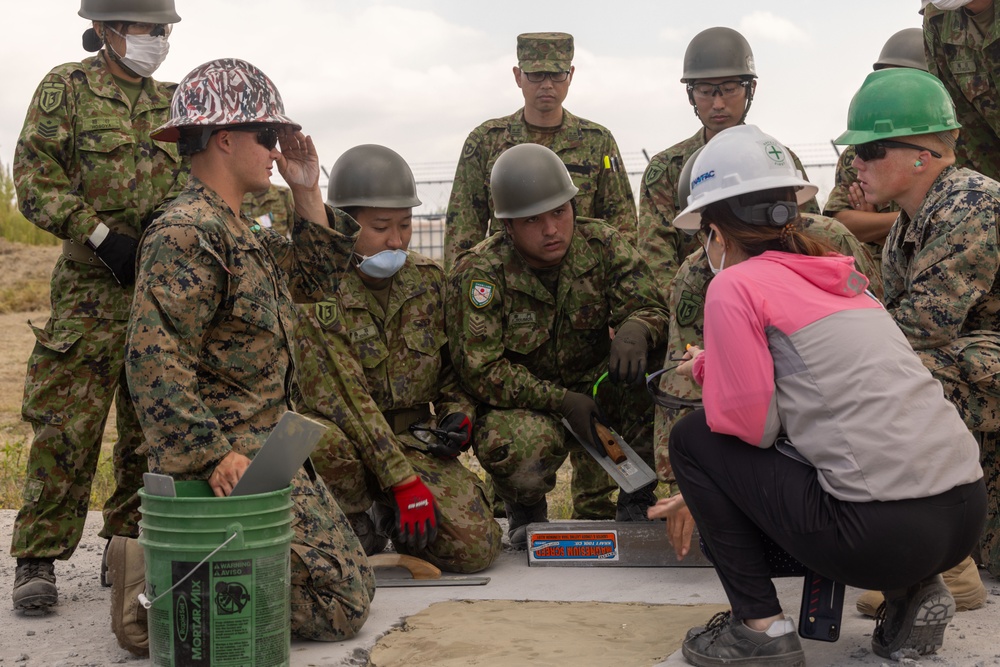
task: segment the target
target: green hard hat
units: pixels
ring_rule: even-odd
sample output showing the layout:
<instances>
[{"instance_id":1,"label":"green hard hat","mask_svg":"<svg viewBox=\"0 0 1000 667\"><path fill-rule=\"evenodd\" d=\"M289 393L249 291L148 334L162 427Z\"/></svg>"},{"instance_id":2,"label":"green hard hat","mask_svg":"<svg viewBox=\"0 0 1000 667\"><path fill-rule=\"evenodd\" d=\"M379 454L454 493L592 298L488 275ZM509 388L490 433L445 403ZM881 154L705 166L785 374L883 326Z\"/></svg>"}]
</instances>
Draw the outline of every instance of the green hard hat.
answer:
<instances>
[{"instance_id":1,"label":"green hard hat","mask_svg":"<svg viewBox=\"0 0 1000 667\"><path fill-rule=\"evenodd\" d=\"M840 145L854 145L884 139L941 132L960 128L951 97L941 81L927 72L909 68L890 68L871 72L852 99L848 113L848 129L833 142Z\"/></svg>"},{"instance_id":2,"label":"green hard hat","mask_svg":"<svg viewBox=\"0 0 1000 667\"><path fill-rule=\"evenodd\" d=\"M885 68L898 67L905 67L928 71L924 46L923 30L919 28L908 28L899 31L891 36L886 42L882 49L878 59L873 65L875 71Z\"/></svg>"},{"instance_id":3,"label":"green hard hat","mask_svg":"<svg viewBox=\"0 0 1000 667\"><path fill-rule=\"evenodd\" d=\"M705 146L701 146L685 160L679 178L677 185L677 192L678 196L677 203L677 210L684 210L687 206L691 188L691 174L695 160L702 151Z\"/></svg>"},{"instance_id":4,"label":"green hard hat","mask_svg":"<svg viewBox=\"0 0 1000 667\"><path fill-rule=\"evenodd\" d=\"M494 206L494 217L501 220L529 217L549 211L571 200L579 192L561 159L549 148L536 144L527 143L514 146L500 155L491 170L490 185Z\"/></svg>"},{"instance_id":5,"label":"green hard hat","mask_svg":"<svg viewBox=\"0 0 1000 667\"><path fill-rule=\"evenodd\" d=\"M690 42L685 52L681 82L686 83L697 80L733 76L744 78L757 78L753 53L748 42L738 31L725 27L713 27L698 33Z\"/></svg>"},{"instance_id":6,"label":"green hard hat","mask_svg":"<svg viewBox=\"0 0 1000 667\"><path fill-rule=\"evenodd\" d=\"M365 144L351 148L341 155L331 169L329 176L327 204L342 209L347 207L412 208L421 204L412 172L405 160L396 152L384 146L372 144Z\"/></svg>"},{"instance_id":7,"label":"green hard hat","mask_svg":"<svg viewBox=\"0 0 1000 667\"><path fill-rule=\"evenodd\" d=\"M178 23L181 19L175 10L174 0L81 0L81 5L78 16L95 21L106 22L116 21L161 24Z\"/></svg>"}]
</instances>

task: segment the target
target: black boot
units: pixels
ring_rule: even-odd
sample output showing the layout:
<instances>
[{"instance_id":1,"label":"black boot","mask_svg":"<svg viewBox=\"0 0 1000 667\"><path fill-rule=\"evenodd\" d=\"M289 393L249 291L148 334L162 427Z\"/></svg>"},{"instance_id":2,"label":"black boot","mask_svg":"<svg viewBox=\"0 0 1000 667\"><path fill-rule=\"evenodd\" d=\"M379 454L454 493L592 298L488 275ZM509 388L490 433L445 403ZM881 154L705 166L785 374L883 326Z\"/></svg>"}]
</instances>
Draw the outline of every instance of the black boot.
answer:
<instances>
[{"instance_id":1,"label":"black boot","mask_svg":"<svg viewBox=\"0 0 1000 667\"><path fill-rule=\"evenodd\" d=\"M377 531L370 509L366 512L352 513L346 515L367 556L372 556L382 552L385 548L388 542L388 538Z\"/></svg>"},{"instance_id":2,"label":"black boot","mask_svg":"<svg viewBox=\"0 0 1000 667\"><path fill-rule=\"evenodd\" d=\"M532 523L539 523L548 522L547 515L547 502L544 496L541 500L531 505L524 505L508 501L504 502L509 524L508 533L511 545L515 550L527 550L527 526Z\"/></svg>"},{"instance_id":3,"label":"black boot","mask_svg":"<svg viewBox=\"0 0 1000 667\"><path fill-rule=\"evenodd\" d=\"M14 609L22 612L27 615L36 615L45 613L58 602L58 596L53 562L54 558L17 558L15 577L12 597Z\"/></svg>"},{"instance_id":4,"label":"black boot","mask_svg":"<svg viewBox=\"0 0 1000 667\"><path fill-rule=\"evenodd\" d=\"M657 499L654 492L657 485L656 480L650 484L631 493L627 493L621 490L619 492L615 520L622 522L634 522L649 521L647 514L648 508L656 503Z\"/></svg>"}]
</instances>

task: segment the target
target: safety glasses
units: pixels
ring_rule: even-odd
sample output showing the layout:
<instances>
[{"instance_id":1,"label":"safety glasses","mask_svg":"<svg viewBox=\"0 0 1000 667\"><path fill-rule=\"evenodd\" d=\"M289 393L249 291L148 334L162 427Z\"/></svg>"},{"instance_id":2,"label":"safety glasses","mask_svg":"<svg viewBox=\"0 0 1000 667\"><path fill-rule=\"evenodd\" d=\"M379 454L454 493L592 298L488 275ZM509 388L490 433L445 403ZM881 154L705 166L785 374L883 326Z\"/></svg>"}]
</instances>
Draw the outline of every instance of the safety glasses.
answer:
<instances>
[{"instance_id":1,"label":"safety glasses","mask_svg":"<svg viewBox=\"0 0 1000 667\"><path fill-rule=\"evenodd\" d=\"M221 128L229 131L250 132L255 133L257 142L268 150L272 150L276 147L279 137L279 129L268 125L255 125L249 124L247 125L238 125Z\"/></svg>"},{"instance_id":2,"label":"safety glasses","mask_svg":"<svg viewBox=\"0 0 1000 667\"><path fill-rule=\"evenodd\" d=\"M886 149L891 148L910 149L920 151L926 151L936 158L942 158L941 154L933 150L919 145L889 140L881 140L855 145L856 155L865 162L869 162L883 159L886 155Z\"/></svg>"},{"instance_id":3,"label":"safety glasses","mask_svg":"<svg viewBox=\"0 0 1000 667\"><path fill-rule=\"evenodd\" d=\"M527 72L522 70L522 72L528 81L534 83L541 83L545 78L549 78L552 82L565 82L568 78L570 73L568 71L550 72Z\"/></svg>"}]
</instances>

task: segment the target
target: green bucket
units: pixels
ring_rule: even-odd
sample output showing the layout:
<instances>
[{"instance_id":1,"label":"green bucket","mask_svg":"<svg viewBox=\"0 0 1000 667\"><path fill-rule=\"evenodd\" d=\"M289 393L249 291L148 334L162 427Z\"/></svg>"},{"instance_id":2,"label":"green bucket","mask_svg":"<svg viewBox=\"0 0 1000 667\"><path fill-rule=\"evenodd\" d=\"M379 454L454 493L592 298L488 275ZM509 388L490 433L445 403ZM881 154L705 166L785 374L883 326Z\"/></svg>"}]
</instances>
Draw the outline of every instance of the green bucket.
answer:
<instances>
[{"instance_id":1,"label":"green bucket","mask_svg":"<svg viewBox=\"0 0 1000 667\"><path fill-rule=\"evenodd\" d=\"M290 489L255 495L216 498L206 481L176 482L176 497L150 495L140 489L142 520L139 541L144 550L146 573L146 596L152 603L148 610L149 646L152 665L166 667L272 665L289 665L290 655L290 547L293 535Z\"/></svg>"}]
</instances>

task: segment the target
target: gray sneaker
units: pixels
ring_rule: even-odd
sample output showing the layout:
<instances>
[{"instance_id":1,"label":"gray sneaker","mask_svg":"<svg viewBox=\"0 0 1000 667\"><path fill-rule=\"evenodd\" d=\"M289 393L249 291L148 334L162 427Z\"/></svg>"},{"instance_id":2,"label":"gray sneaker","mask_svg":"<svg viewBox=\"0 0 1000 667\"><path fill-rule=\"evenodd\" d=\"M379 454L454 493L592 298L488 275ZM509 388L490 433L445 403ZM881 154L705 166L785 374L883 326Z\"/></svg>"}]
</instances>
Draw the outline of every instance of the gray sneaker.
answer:
<instances>
[{"instance_id":1,"label":"gray sneaker","mask_svg":"<svg viewBox=\"0 0 1000 667\"><path fill-rule=\"evenodd\" d=\"M689 663L698 667L714 667L720 665L737 665L741 667L801 667L805 665L804 654L793 622L788 618L775 622L768 631L755 631L745 625L741 620L733 618L729 612L715 615L705 627L692 628L682 645L682 653ZM781 632L773 637L774 632Z\"/></svg>"},{"instance_id":2,"label":"gray sneaker","mask_svg":"<svg viewBox=\"0 0 1000 667\"><path fill-rule=\"evenodd\" d=\"M20 611L25 615L40 615L45 613L58 602L58 595L52 558L17 558L15 579L12 596L14 609Z\"/></svg>"},{"instance_id":3,"label":"gray sneaker","mask_svg":"<svg viewBox=\"0 0 1000 667\"><path fill-rule=\"evenodd\" d=\"M943 645L944 632L956 609L955 601L940 574L901 591L885 593L886 599L876 613L876 625L871 642L873 652L881 657L890 658L892 654L902 649L913 649L921 655L932 654Z\"/></svg>"}]
</instances>

